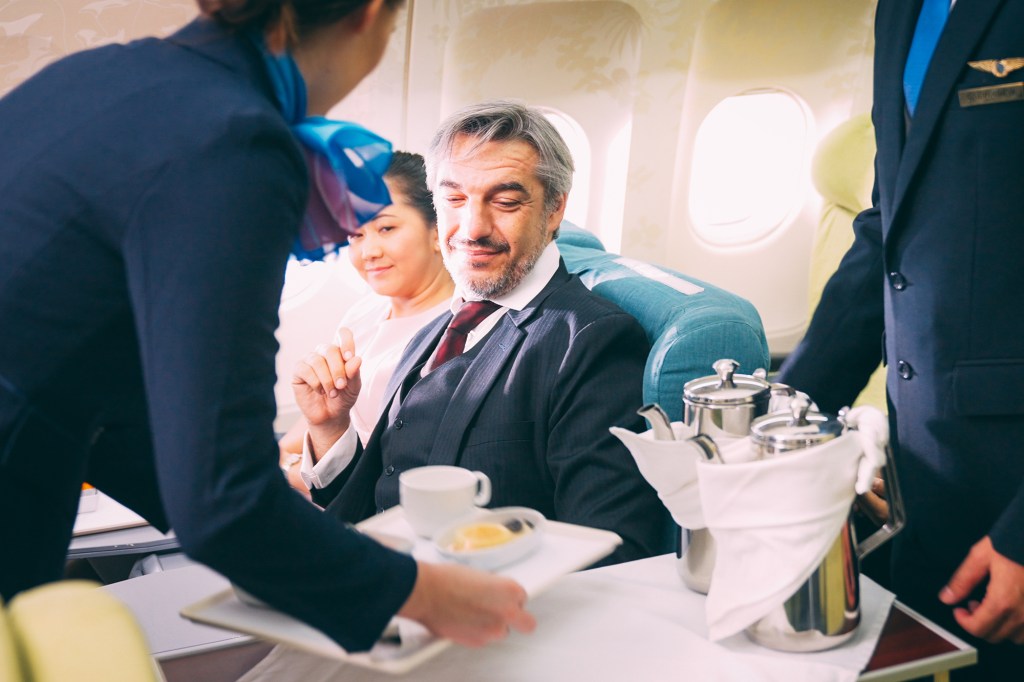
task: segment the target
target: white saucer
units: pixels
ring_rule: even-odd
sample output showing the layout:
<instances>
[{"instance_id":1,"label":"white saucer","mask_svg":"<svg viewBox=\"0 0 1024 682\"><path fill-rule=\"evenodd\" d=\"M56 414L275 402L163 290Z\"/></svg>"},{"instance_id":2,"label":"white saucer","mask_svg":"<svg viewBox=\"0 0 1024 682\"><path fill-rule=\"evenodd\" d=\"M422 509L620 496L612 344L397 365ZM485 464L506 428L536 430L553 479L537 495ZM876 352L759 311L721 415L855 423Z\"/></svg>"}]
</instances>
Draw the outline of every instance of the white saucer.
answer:
<instances>
[{"instance_id":1,"label":"white saucer","mask_svg":"<svg viewBox=\"0 0 1024 682\"><path fill-rule=\"evenodd\" d=\"M534 552L540 545L543 537L546 519L539 511L523 507L506 507L490 510L480 510L443 528L434 535L433 542L438 553L447 558L483 570L492 571L520 560ZM491 523L507 527L518 525L521 530L514 533L512 539L500 545L479 549L456 550L451 547L460 529L479 523Z\"/></svg>"}]
</instances>

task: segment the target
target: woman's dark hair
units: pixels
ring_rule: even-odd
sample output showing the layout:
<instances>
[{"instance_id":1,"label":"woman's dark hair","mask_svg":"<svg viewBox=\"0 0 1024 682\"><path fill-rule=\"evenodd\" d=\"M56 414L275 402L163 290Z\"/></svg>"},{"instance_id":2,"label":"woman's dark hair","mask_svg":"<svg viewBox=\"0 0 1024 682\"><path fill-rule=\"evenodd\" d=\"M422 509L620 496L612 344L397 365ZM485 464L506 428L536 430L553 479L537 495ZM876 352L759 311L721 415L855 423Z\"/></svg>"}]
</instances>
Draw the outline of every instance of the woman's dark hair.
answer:
<instances>
[{"instance_id":1,"label":"woman's dark hair","mask_svg":"<svg viewBox=\"0 0 1024 682\"><path fill-rule=\"evenodd\" d=\"M431 228L436 225L437 220L431 192L427 184L424 158L418 154L400 151L395 151L384 177L397 185L397 189L405 196L410 206L417 210Z\"/></svg>"},{"instance_id":2,"label":"woman's dark hair","mask_svg":"<svg viewBox=\"0 0 1024 682\"><path fill-rule=\"evenodd\" d=\"M369 0L197 0L200 12L215 19L222 24L234 27L248 27L262 29L279 21L283 21L289 36L303 36L306 31L337 22L366 4ZM398 8L405 0L384 0L389 7Z\"/></svg>"}]
</instances>

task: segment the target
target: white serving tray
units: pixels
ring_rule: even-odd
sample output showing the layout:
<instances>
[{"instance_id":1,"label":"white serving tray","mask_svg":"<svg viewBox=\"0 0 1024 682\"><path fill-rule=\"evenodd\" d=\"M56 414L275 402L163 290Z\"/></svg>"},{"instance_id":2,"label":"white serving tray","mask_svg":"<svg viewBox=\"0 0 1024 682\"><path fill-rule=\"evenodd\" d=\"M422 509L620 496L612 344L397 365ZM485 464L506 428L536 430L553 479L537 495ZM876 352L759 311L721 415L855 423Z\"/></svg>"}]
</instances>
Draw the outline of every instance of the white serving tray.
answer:
<instances>
[{"instance_id":1,"label":"white serving tray","mask_svg":"<svg viewBox=\"0 0 1024 682\"><path fill-rule=\"evenodd\" d=\"M100 491L95 490L96 508L90 511L82 511L77 514L73 532L74 537L90 534L123 529L147 525L148 523L145 519Z\"/></svg>"},{"instance_id":2,"label":"white serving tray","mask_svg":"<svg viewBox=\"0 0 1024 682\"><path fill-rule=\"evenodd\" d=\"M232 589L221 591L182 609L180 614L190 620L249 634L323 656L390 673L401 674L409 671L448 647L452 642L430 636L416 636L416 631L425 632L418 624L399 619L403 640L401 645L379 642L370 652L350 653L320 631L290 616L273 609L248 605L240 601ZM496 572L519 582L531 597L538 595L562 576L586 567L610 554L623 541L613 532L548 520L540 548L522 560ZM371 534L378 533L401 537L414 542L413 556L419 560L437 563L447 563L429 540L418 538L405 520L399 506L359 523L357 529ZM406 637L411 630L414 636Z\"/></svg>"}]
</instances>

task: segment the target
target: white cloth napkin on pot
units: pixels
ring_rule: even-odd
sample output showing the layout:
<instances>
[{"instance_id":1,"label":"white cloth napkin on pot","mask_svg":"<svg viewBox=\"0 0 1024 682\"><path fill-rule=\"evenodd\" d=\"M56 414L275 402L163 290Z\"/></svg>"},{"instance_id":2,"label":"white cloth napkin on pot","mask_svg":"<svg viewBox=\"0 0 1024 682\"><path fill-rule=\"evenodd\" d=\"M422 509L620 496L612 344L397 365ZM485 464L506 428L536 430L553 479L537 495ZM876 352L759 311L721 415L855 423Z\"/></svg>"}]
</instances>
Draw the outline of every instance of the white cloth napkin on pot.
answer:
<instances>
[{"instance_id":1,"label":"white cloth napkin on pot","mask_svg":"<svg viewBox=\"0 0 1024 682\"><path fill-rule=\"evenodd\" d=\"M674 519L681 527L693 530L705 527L697 480L696 463L705 458L702 449L686 440L693 435L691 427L681 422L673 422L672 427L676 441L656 440L651 429L640 434L618 427L611 427L609 431L624 443L634 458L641 473L647 481L657 492L659 497Z\"/></svg>"},{"instance_id":2,"label":"white cloth napkin on pot","mask_svg":"<svg viewBox=\"0 0 1024 682\"><path fill-rule=\"evenodd\" d=\"M710 639L719 640L744 630L787 600L814 572L836 539L848 517L855 494L866 492L880 467L884 465L888 431L885 416L873 408L857 408L848 414L847 423L859 427L821 445L750 462L753 446L748 437L721 447L723 463L700 461L696 465L704 519L717 544L717 558L706 603Z\"/></svg>"}]
</instances>

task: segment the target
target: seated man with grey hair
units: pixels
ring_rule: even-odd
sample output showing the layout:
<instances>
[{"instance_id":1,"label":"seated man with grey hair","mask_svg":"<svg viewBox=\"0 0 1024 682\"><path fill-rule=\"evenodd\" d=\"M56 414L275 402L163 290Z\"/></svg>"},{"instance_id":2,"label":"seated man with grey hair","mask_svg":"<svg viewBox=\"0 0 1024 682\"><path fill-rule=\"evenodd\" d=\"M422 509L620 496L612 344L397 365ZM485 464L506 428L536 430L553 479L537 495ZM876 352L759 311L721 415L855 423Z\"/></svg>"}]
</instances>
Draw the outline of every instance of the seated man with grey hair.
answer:
<instances>
[{"instance_id":1,"label":"seated man with grey hair","mask_svg":"<svg viewBox=\"0 0 1024 682\"><path fill-rule=\"evenodd\" d=\"M649 347L643 328L628 314L591 291L567 271L554 242L572 181L573 161L563 139L538 110L513 102L495 101L464 108L446 120L435 135L427 155L428 181L435 197L441 252L456 285L451 310L420 331L407 347L386 390L384 412L364 449L350 427L348 412L360 390L358 350L344 343L310 356L298 364L292 386L303 413L323 416L310 420L300 472L317 502L345 520L356 522L399 503L399 473L418 466L448 464L485 472L493 482L492 506L526 506L541 511L547 518L615 531L625 541L608 562L636 559L668 551L668 514L622 444L607 431L613 424L641 431L642 378ZM465 348L453 351L445 336L460 335ZM471 309L478 319L462 325Z\"/></svg>"}]
</instances>

